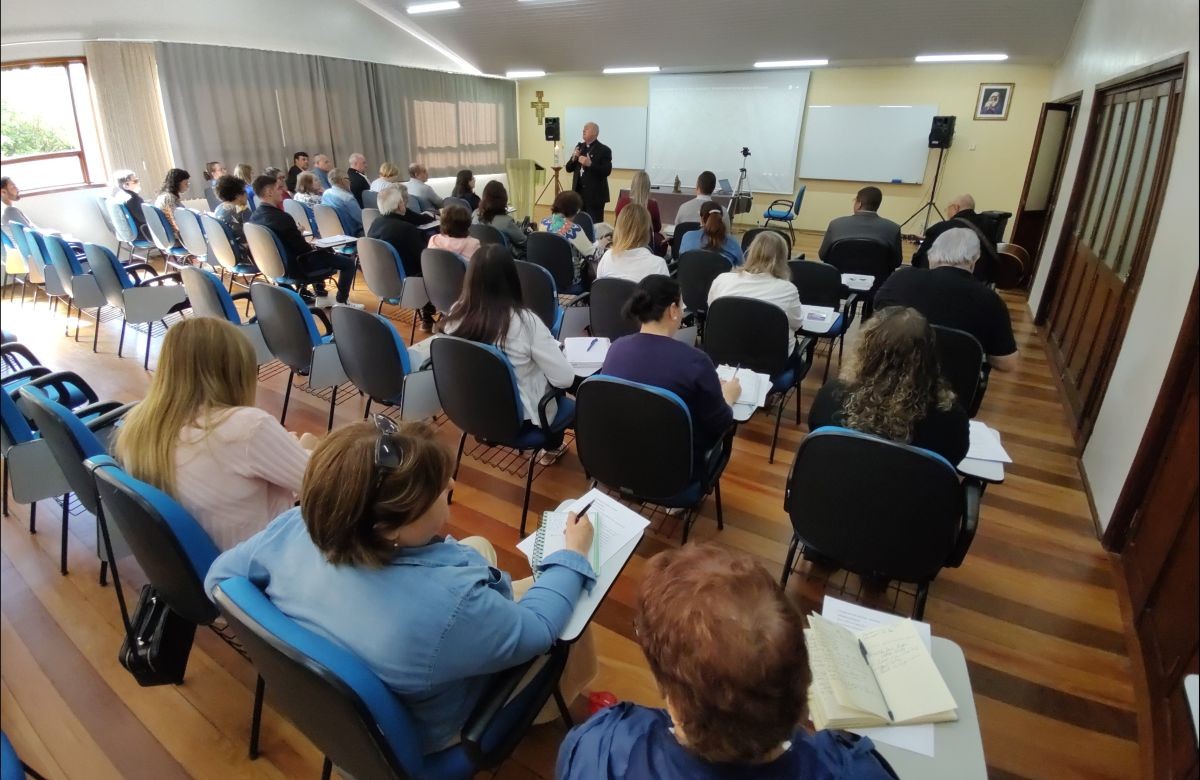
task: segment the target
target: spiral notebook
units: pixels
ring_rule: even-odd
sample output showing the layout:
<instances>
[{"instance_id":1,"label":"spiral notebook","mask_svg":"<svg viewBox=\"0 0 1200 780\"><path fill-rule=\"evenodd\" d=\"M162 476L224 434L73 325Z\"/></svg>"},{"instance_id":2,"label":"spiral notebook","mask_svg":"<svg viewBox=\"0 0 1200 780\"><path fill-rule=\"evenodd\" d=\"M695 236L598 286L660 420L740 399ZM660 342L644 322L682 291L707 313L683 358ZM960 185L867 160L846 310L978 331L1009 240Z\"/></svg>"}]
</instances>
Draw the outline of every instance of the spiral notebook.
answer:
<instances>
[{"instance_id":1,"label":"spiral notebook","mask_svg":"<svg viewBox=\"0 0 1200 780\"><path fill-rule=\"evenodd\" d=\"M591 503L587 516L594 526L593 544L588 558L594 571L599 574L607 563L630 542L642 534L649 521L598 490L594 489L566 507L566 511L554 511L544 512L537 531L518 543L517 547L529 560L536 577L545 557L565 548L565 530L569 511L576 511Z\"/></svg>"}]
</instances>

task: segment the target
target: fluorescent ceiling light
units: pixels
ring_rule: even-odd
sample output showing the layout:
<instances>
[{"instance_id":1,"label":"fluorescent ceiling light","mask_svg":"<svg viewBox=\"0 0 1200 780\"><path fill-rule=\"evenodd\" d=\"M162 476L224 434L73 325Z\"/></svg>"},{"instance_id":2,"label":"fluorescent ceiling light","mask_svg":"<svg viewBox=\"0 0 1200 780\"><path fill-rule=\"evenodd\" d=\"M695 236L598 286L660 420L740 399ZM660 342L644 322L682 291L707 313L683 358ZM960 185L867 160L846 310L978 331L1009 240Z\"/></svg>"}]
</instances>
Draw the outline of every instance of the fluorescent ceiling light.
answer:
<instances>
[{"instance_id":1,"label":"fluorescent ceiling light","mask_svg":"<svg viewBox=\"0 0 1200 780\"><path fill-rule=\"evenodd\" d=\"M431 2L411 4L406 7L407 14L416 14L431 13L443 11L456 10L460 8L460 3L456 0L441 0L437 2Z\"/></svg>"},{"instance_id":2,"label":"fluorescent ceiling light","mask_svg":"<svg viewBox=\"0 0 1200 780\"><path fill-rule=\"evenodd\" d=\"M949 54L919 55L915 57L915 61L919 63L944 62L971 62L994 61L1003 61L1008 59L1008 55L1001 53L983 53L981 54Z\"/></svg>"},{"instance_id":3,"label":"fluorescent ceiling light","mask_svg":"<svg viewBox=\"0 0 1200 780\"><path fill-rule=\"evenodd\" d=\"M828 65L828 59L807 59L804 60L764 61L754 63L754 67L762 69L775 68L795 68L818 67Z\"/></svg>"},{"instance_id":4,"label":"fluorescent ceiling light","mask_svg":"<svg viewBox=\"0 0 1200 780\"><path fill-rule=\"evenodd\" d=\"M610 75L621 74L652 73L659 72L659 66L630 66L628 67L608 67L603 69L603 73Z\"/></svg>"},{"instance_id":5,"label":"fluorescent ceiling light","mask_svg":"<svg viewBox=\"0 0 1200 780\"><path fill-rule=\"evenodd\" d=\"M912 108L912 105L882 105L879 107L886 108Z\"/></svg>"},{"instance_id":6,"label":"fluorescent ceiling light","mask_svg":"<svg viewBox=\"0 0 1200 780\"><path fill-rule=\"evenodd\" d=\"M543 70L512 70L506 72L505 76L509 79L536 78L544 77L547 73Z\"/></svg>"}]
</instances>

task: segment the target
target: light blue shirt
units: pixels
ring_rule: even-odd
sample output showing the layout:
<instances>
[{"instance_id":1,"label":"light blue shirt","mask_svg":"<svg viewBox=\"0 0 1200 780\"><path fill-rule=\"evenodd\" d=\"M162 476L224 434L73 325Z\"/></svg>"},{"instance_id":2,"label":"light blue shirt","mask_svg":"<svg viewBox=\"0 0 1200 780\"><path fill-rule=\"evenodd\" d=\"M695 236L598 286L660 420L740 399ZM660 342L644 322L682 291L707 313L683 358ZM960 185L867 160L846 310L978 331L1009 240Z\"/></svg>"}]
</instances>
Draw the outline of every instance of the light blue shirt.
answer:
<instances>
[{"instance_id":1,"label":"light blue shirt","mask_svg":"<svg viewBox=\"0 0 1200 780\"><path fill-rule=\"evenodd\" d=\"M733 236L727 235L724 245L720 251L735 267L744 264L744 257L740 244ZM705 237L702 230L693 230L684 235L680 242L680 253L704 248L701 244Z\"/></svg>"},{"instance_id":2,"label":"light blue shirt","mask_svg":"<svg viewBox=\"0 0 1200 780\"><path fill-rule=\"evenodd\" d=\"M322 187L322 189L328 189L332 186L328 177L328 173L322 169L315 166L311 168L311 172L316 176Z\"/></svg>"},{"instance_id":3,"label":"light blue shirt","mask_svg":"<svg viewBox=\"0 0 1200 780\"><path fill-rule=\"evenodd\" d=\"M518 603L513 601L510 575L490 566L476 551L449 538L416 548L400 548L390 564L380 568L330 564L312 542L298 507L278 516L264 530L216 558L204 582L208 592L225 579L243 575L262 588L276 607L300 625L352 651L398 695L416 721L425 754L452 743L489 682L487 675L518 665L548 651L569 620L582 590L594 583L595 575L584 556L564 550L545 557L539 578Z\"/></svg>"},{"instance_id":4,"label":"light blue shirt","mask_svg":"<svg viewBox=\"0 0 1200 780\"><path fill-rule=\"evenodd\" d=\"M332 187L325 190L322 196L321 202L335 210L338 214L347 235L358 237L363 235L362 218L362 209L349 191L336 187Z\"/></svg>"}]
</instances>

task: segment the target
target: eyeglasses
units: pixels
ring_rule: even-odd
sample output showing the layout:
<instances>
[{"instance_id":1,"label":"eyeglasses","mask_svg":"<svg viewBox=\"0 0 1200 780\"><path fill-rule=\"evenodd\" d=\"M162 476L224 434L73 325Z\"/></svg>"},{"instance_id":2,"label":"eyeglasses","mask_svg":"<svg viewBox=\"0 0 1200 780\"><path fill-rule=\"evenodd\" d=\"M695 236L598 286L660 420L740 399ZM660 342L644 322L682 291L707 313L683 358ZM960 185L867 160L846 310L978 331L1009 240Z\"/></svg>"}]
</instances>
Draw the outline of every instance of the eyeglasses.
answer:
<instances>
[{"instance_id":1,"label":"eyeglasses","mask_svg":"<svg viewBox=\"0 0 1200 780\"><path fill-rule=\"evenodd\" d=\"M382 414L375 414L374 419L377 431L377 436L374 454L372 483L365 502L364 523L373 518L372 508L384 481L388 474L400 466L404 456L403 449L394 437L399 431L397 424L390 418Z\"/></svg>"}]
</instances>

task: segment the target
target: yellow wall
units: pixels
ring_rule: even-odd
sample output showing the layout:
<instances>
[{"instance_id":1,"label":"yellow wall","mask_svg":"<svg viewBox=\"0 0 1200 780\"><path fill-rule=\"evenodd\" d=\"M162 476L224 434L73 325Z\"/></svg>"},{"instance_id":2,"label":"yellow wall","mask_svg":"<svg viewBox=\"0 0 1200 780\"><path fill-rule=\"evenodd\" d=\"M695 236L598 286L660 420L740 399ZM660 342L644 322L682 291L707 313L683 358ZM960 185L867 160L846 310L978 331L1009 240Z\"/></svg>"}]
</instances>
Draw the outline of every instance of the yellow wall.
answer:
<instances>
[{"instance_id":1,"label":"yellow wall","mask_svg":"<svg viewBox=\"0 0 1200 780\"><path fill-rule=\"evenodd\" d=\"M958 116L954 146L946 152L937 198L939 207L959 192L971 192L981 209L1016 211L1042 103L1054 96L1048 95L1053 69L1049 67L1011 65L915 65L911 66L814 69L808 93L809 104L937 104L939 113ZM549 166L553 151L529 106L539 89L550 104L547 115L564 117L569 106L636 106L648 104L649 80L646 76L606 77L548 77L519 84L520 153ZM808 188L796 227L822 231L830 219L849 212L854 193L866 183L807 179ZM900 223L925 202L933 177L937 152L931 152L925 182L920 185L879 184L885 196L880 213ZM975 121L971 119L980 82L1016 84L1008 121ZM738 219L745 224L755 224L766 205L776 197L794 197L794 193L758 193L753 212ZM627 185L633 171L615 170L611 180L613 193ZM569 149L580 129L563 127L564 143ZM905 228L905 232L920 233L919 218ZM753 188L753 161L751 157L750 184ZM569 179L564 172L564 185L569 186ZM549 191L541 203L552 199Z\"/></svg>"}]
</instances>

